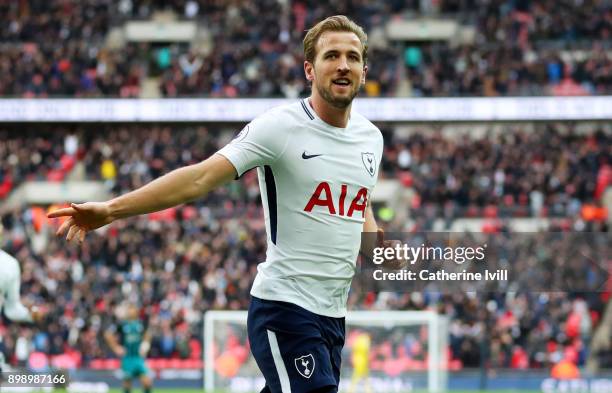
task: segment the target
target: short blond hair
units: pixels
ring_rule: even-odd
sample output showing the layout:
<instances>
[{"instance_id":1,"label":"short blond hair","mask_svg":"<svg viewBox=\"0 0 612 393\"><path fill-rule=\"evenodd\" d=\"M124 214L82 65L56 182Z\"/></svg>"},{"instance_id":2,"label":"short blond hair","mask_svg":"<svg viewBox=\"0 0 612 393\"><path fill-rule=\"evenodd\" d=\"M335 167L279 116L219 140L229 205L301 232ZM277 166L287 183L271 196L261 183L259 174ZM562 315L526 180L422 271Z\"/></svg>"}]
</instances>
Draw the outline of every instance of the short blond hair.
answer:
<instances>
[{"instance_id":1,"label":"short blond hair","mask_svg":"<svg viewBox=\"0 0 612 393\"><path fill-rule=\"evenodd\" d=\"M358 37L362 45L362 55L363 63L366 64L367 60L367 35L362 28L362 27L343 15L335 15L322 20L309 30L303 40L304 54L305 60L313 64L316 56L316 45L319 39L322 34L329 31L340 32L352 32Z\"/></svg>"}]
</instances>

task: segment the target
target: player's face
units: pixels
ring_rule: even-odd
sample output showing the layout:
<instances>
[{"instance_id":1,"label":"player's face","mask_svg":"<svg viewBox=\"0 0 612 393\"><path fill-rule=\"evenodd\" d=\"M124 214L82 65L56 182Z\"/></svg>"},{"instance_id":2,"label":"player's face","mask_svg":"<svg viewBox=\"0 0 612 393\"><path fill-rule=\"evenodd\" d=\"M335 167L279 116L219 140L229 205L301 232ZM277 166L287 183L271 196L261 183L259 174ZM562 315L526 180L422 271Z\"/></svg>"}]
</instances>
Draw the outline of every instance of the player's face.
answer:
<instances>
[{"instance_id":1,"label":"player's face","mask_svg":"<svg viewBox=\"0 0 612 393\"><path fill-rule=\"evenodd\" d=\"M134 320L138 319L139 315L139 311L138 307L131 305L128 309L128 318L132 320Z\"/></svg>"},{"instance_id":2,"label":"player's face","mask_svg":"<svg viewBox=\"0 0 612 393\"><path fill-rule=\"evenodd\" d=\"M316 53L314 64L305 61L305 69L307 77L313 83L313 87L324 100L336 108L343 109L349 106L364 82L367 70L362 57L362 45L357 35L351 32L339 32L327 31L320 36L316 45Z\"/></svg>"}]
</instances>

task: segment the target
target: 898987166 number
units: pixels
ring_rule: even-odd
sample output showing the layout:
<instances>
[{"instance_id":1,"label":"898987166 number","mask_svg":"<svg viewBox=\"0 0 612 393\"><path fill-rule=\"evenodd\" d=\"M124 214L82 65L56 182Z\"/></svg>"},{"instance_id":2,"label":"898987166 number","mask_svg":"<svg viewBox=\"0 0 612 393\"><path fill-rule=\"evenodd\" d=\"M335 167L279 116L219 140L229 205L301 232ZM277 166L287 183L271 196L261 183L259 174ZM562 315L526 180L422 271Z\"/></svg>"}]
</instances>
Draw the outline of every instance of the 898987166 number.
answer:
<instances>
[{"instance_id":1,"label":"898987166 number","mask_svg":"<svg viewBox=\"0 0 612 393\"><path fill-rule=\"evenodd\" d=\"M0 386L9 387L53 387L57 385L65 385L67 382L67 378L65 374L45 373L33 373L22 371L16 372L12 371L10 372L2 372L0 375Z\"/></svg>"}]
</instances>

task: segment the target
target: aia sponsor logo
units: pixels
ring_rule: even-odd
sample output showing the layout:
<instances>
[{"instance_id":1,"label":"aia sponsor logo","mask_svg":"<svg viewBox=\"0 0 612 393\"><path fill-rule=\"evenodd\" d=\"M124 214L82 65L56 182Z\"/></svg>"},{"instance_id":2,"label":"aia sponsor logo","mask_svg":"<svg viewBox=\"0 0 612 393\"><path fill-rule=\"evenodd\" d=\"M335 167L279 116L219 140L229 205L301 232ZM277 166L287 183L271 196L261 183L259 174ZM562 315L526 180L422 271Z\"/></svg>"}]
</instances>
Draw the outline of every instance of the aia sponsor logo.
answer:
<instances>
[{"instance_id":1,"label":"aia sponsor logo","mask_svg":"<svg viewBox=\"0 0 612 393\"><path fill-rule=\"evenodd\" d=\"M352 217L356 214L361 214L361 218L365 218L365 211L367 206L368 194L367 188L363 187L359 189L354 197L348 194L348 186L342 183L339 195L333 193L328 182L321 182L316 188L305 207L303 211L310 212L317 206L327 209L330 214L343 216ZM345 209L345 203L348 197L351 202L347 211Z\"/></svg>"}]
</instances>

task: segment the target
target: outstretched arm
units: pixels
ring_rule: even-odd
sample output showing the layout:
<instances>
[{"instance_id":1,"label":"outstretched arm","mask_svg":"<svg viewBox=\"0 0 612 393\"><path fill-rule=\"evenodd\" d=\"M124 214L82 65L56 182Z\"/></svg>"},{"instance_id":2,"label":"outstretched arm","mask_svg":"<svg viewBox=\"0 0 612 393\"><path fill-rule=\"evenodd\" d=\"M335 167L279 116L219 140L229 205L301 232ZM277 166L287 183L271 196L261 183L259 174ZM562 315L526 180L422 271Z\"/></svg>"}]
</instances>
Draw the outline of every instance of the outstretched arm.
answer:
<instances>
[{"instance_id":1,"label":"outstretched arm","mask_svg":"<svg viewBox=\"0 0 612 393\"><path fill-rule=\"evenodd\" d=\"M50 213L47 217L52 218L66 216L70 218L58 228L57 235L60 236L67 232L66 238L69 242L74 238L83 242L86 233L122 218L158 211L194 200L205 195L212 190L236 177L236 171L233 165L223 156L216 154L202 162L177 169L155 180L136 190L105 202L89 202L81 204L73 204L68 208L60 209Z\"/></svg>"}]
</instances>

